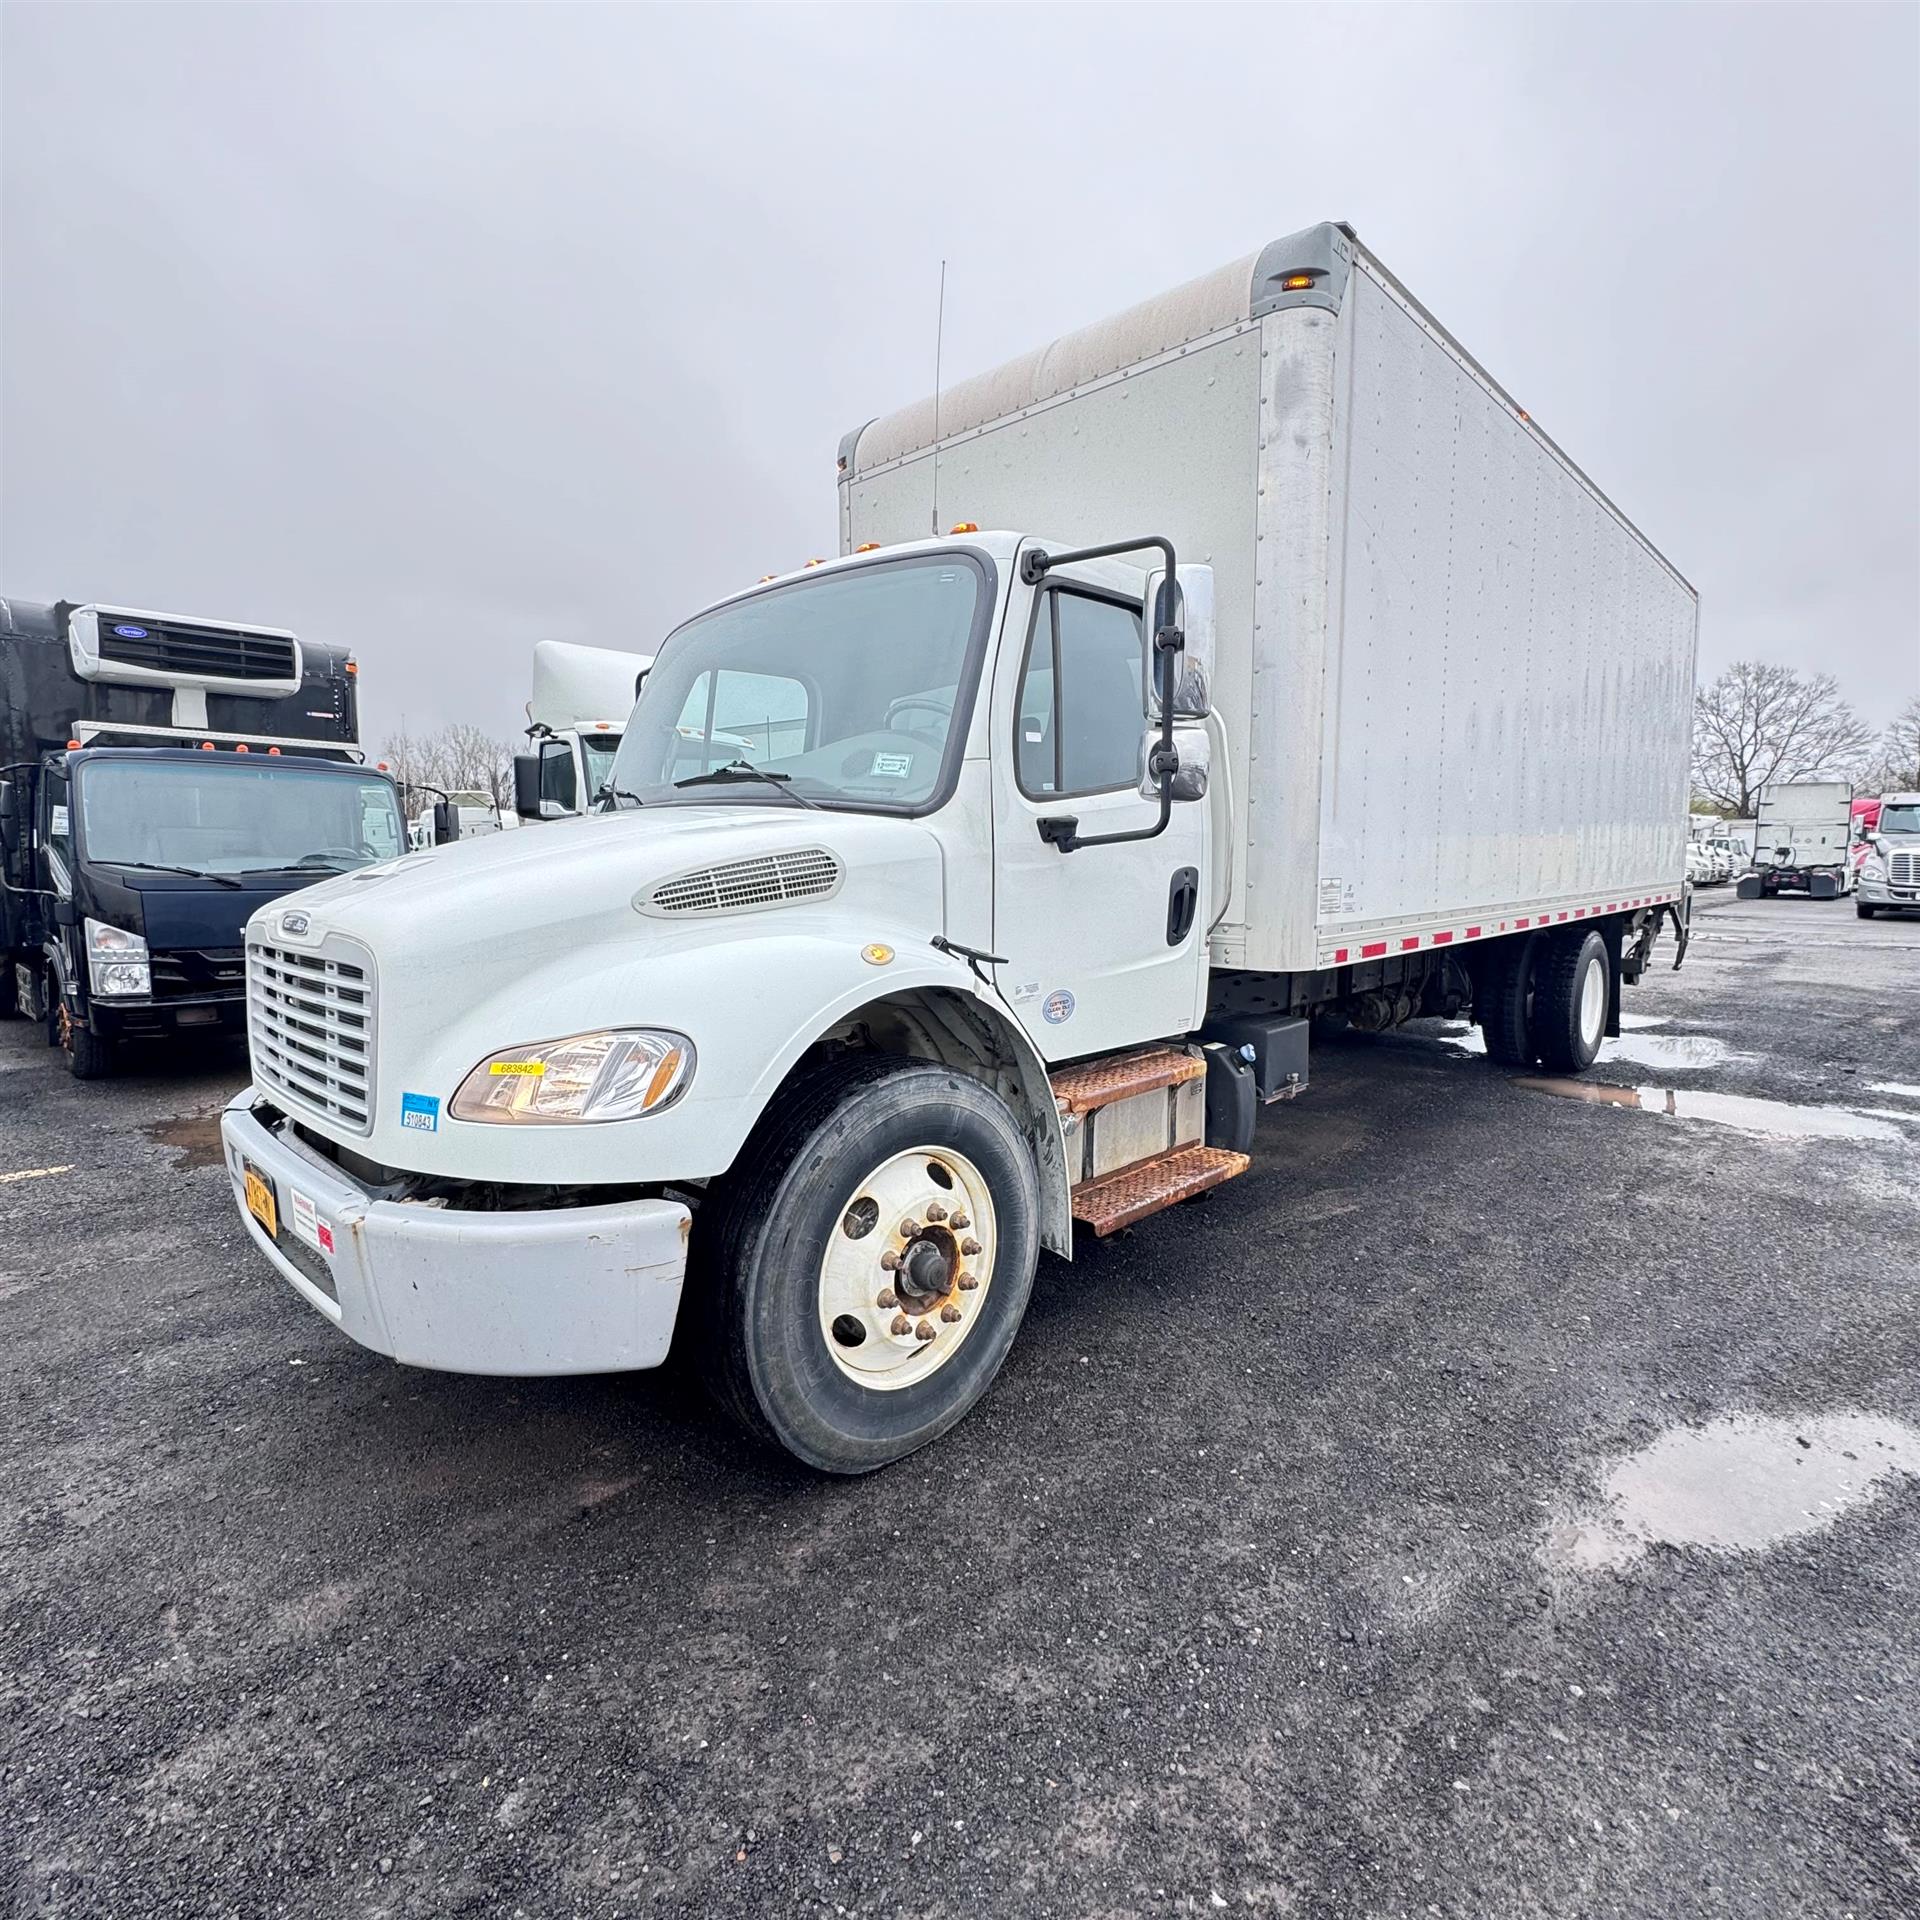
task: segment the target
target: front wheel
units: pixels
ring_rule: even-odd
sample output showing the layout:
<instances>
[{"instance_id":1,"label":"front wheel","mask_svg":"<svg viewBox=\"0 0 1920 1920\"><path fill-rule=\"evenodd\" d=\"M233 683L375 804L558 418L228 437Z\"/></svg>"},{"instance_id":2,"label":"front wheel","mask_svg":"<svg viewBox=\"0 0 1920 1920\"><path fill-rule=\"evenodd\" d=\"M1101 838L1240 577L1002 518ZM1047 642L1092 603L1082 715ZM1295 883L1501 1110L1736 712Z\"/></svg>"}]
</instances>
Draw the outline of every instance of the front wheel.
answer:
<instances>
[{"instance_id":1,"label":"front wheel","mask_svg":"<svg viewBox=\"0 0 1920 1920\"><path fill-rule=\"evenodd\" d=\"M1029 1299L1038 1249L1038 1182L1031 1153L1011 1110L990 1088L954 1069L860 1054L828 1063L784 1091L702 1211L689 1281L704 1317L704 1363L717 1399L744 1427L819 1470L845 1475L874 1470L931 1443L955 1425L988 1389L1011 1346Z\"/></svg>"},{"instance_id":2,"label":"front wheel","mask_svg":"<svg viewBox=\"0 0 1920 1920\"><path fill-rule=\"evenodd\" d=\"M115 1044L65 1016L63 1008L61 1019L61 1041L69 1071L76 1080L90 1081L112 1077L118 1065L118 1050Z\"/></svg>"},{"instance_id":3,"label":"front wheel","mask_svg":"<svg viewBox=\"0 0 1920 1920\"><path fill-rule=\"evenodd\" d=\"M1877 906L1856 900L1856 912L1858 917L1862 919L1871 919L1875 917L1877 910Z\"/></svg>"}]
</instances>

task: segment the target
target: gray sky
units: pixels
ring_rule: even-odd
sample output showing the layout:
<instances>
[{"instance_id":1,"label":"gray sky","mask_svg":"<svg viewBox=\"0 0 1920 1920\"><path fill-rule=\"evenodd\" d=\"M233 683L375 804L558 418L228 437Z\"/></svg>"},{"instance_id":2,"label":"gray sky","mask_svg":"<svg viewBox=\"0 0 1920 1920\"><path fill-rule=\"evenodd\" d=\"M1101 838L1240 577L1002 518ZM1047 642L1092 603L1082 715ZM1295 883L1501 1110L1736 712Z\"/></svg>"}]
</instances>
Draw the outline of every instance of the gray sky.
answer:
<instances>
[{"instance_id":1,"label":"gray sky","mask_svg":"<svg viewBox=\"0 0 1920 1920\"><path fill-rule=\"evenodd\" d=\"M1321 218L1346 218L1703 591L1702 671L1751 655L1832 671L1875 725L1920 686L1920 11L1911 7L1149 8L774 8L11 5L0 8L0 571L5 591L256 619L359 648L367 735L459 717L506 734L519 720L536 638L642 646L705 600L835 547L833 460L841 432L930 388L937 261L949 258L946 374L959 378Z\"/></svg>"}]
</instances>

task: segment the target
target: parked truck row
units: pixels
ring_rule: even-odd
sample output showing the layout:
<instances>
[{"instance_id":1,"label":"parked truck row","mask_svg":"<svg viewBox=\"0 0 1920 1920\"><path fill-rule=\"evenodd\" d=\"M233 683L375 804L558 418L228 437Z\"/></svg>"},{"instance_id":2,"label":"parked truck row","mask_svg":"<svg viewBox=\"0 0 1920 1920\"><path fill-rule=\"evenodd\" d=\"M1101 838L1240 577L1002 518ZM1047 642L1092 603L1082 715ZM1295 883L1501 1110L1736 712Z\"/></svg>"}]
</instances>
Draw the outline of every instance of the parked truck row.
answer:
<instances>
[{"instance_id":1,"label":"parked truck row","mask_svg":"<svg viewBox=\"0 0 1920 1920\"><path fill-rule=\"evenodd\" d=\"M496 1375L643 1369L685 1340L741 1422L819 1469L864 1472L939 1439L989 1387L1020 1325L1041 1250L1085 1259L1087 1243L1265 1166L1284 1180L1295 1110L1255 1135L1260 1111L1308 1090L1315 1025L1380 1030L1422 1015L1472 1012L1497 1060L1586 1068L1668 928L1684 953L1687 756L1697 605L1688 583L1345 226L1321 225L847 436L838 455L840 555L721 600L662 639L624 711L614 689L539 711L516 789L540 827L365 864L251 916L245 938L254 1079L221 1122L235 1199L259 1251L309 1305L362 1344L411 1364Z\"/></svg>"}]
</instances>

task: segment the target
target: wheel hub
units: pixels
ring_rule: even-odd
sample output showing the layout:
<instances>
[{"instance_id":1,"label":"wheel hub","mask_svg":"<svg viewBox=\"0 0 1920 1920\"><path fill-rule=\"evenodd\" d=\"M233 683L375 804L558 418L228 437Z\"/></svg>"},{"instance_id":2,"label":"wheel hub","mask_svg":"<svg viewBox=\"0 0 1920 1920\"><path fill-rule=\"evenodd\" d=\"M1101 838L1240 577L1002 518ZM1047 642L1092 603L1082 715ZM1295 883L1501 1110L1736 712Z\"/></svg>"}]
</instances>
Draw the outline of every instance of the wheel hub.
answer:
<instances>
[{"instance_id":1,"label":"wheel hub","mask_svg":"<svg viewBox=\"0 0 1920 1920\"><path fill-rule=\"evenodd\" d=\"M954 1266L951 1237L936 1229L926 1229L908 1244L894 1278L895 1289L912 1304L930 1306L939 1303L951 1291Z\"/></svg>"}]
</instances>

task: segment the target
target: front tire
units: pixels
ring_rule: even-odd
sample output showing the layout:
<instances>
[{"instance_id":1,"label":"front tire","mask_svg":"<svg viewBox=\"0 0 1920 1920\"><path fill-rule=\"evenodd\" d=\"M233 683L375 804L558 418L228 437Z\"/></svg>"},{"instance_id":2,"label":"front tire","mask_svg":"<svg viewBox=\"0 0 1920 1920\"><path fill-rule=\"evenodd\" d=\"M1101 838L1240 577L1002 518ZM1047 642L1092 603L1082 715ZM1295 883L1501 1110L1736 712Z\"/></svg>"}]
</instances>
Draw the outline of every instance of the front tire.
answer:
<instances>
[{"instance_id":1,"label":"front tire","mask_svg":"<svg viewBox=\"0 0 1920 1920\"><path fill-rule=\"evenodd\" d=\"M62 1044L70 1074L77 1080L94 1081L111 1077L118 1068L118 1049L113 1042L68 1020L63 1023Z\"/></svg>"},{"instance_id":2,"label":"front tire","mask_svg":"<svg viewBox=\"0 0 1920 1920\"><path fill-rule=\"evenodd\" d=\"M1533 1009L1534 1037L1542 1064L1559 1073L1582 1073L1595 1062L1605 1033L1610 989L1610 964L1607 946L1597 930L1559 936L1551 944L1536 985Z\"/></svg>"},{"instance_id":3,"label":"front tire","mask_svg":"<svg viewBox=\"0 0 1920 1920\"><path fill-rule=\"evenodd\" d=\"M1032 1156L1015 1116L995 1092L960 1071L886 1056L856 1055L829 1062L786 1088L708 1200L696 1227L690 1283L701 1311L705 1370L716 1399L744 1428L824 1473L859 1474L887 1465L939 1439L983 1396L997 1374L1027 1308L1038 1251L1038 1182Z\"/></svg>"},{"instance_id":4,"label":"front tire","mask_svg":"<svg viewBox=\"0 0 1920 1920\"><path fill-rule=\"evenodd\" d=\"M1873 919L1877 912L1877 906L1856 900L1856 912L1858 917L1862 919Z\"/></svg>"}]
</instances>

